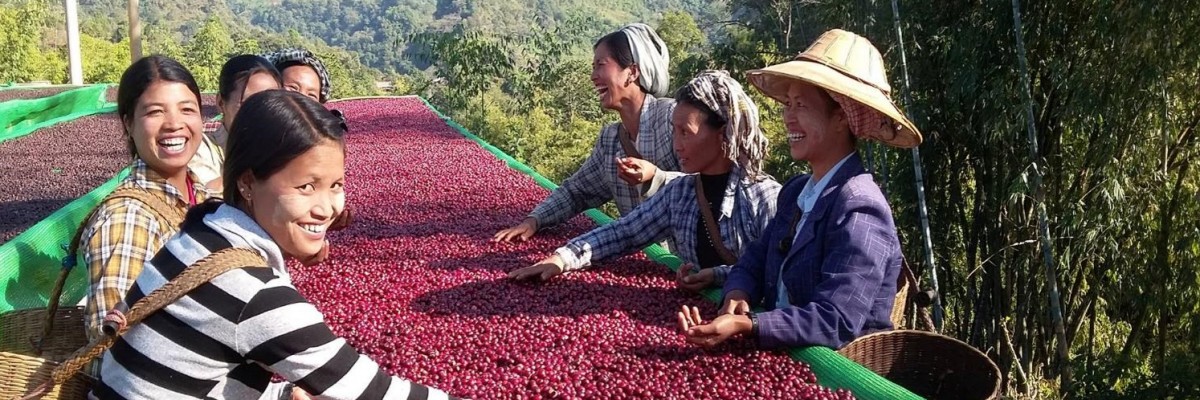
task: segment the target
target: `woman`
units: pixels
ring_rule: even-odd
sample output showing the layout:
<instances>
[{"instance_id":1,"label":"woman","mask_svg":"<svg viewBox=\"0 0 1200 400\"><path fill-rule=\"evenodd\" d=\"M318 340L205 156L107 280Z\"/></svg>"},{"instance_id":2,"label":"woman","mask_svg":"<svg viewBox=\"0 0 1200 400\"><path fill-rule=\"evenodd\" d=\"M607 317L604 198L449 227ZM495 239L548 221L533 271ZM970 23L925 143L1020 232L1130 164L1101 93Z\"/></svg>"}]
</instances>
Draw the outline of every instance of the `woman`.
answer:
<instances>
[{"instance_id":1,"label":"woman","mask_svg":"<svg viewBox=\"0 0 1200 400\"><path fill-rule=\"evenodd\" d=\"M117 109L133 160L130 173L116 190L131 188L149 194L149 202L128 197L111 197L102 202L85 223L80 238L80 252L88 268L89 276L85 323L90 338L98 337L102 320L106 313L121 300L139 275L145 262L162 247L166 240L177 232L179 220L189 207L206 200L209 196L201 180L192 174L188 166L203 139L200 91L190 72L176 61L166 57L156 55L143 58L130 65L123 74L118 89Z\"/></svg>"},{"instance_id":2,"label":"woman","mask_svg":"<svg viewBox=\"0 0 1200 400\"><path fill-rule=\"evenodd\" d=\"M902 255L889 204L856 152L856 138L875 139L897 147L914 147L922 141L918 130L891 101L882 57L867 39L844 30L828 31L794 61L749 72L750 81L765 94L783 103L791 157L809 164L813 172L790 179L779 193L779 212L761 239L751 244L732 269L724 287L724 303L717 318L704 324L697 308L684 306L677 318L689 342L712 347L734 335L747 335L764 347L824 346L837 349L864 334L893 328L890 319ZM752 313L751 306L760 306L768 311Z\"/></svg>"},{"instance_id":3,"label":"woman","mask_svg":"<svg viewBox=\"0 0 1200 400\"><path fill-rule=\"evenodd\" d=\"M276 69L281 72L283 80L283 88L289 91L298 92L323 104L329 99L331 89L329 75L323 63L311 51L301 48L282 50L262 56L275 65Z\"/></svg>"},{"instance_id":4,"label":"woman","mask_svg":"<svg viewBox=\"0 0 1200 400\"><path fill-rule=\"evenodd\" d=\"M220 171L224 158L223 149L226 144L228 128L232 125L242 102L253 94L266 90L281 89L283 80L273 65L264 58L253 55L239 55L229 59L223 66L219 77L218 106L222 113L220 119L215 119L204 125L204 142L189 165L199 178L207 184L209 188L217 192L221 191Z\"/></svg>"},{"instance_id":5,"label":"woman","mask_svg":"<svg viewBox=\"0 0 1200 400\"><path fill-rule=\"evenodd\" d=\"M267 265L243 267L223 273L128 329L104 355L100 379L92 394L101 399L229 398L234 399L273 398L292 394L293 384L270 382L275 373L312 395L333 399L377 398L408 399L447 398L444 393L385 374L375 362L360 354L331 332L319 311L292 287L285 259L307 260L317 256L325 246L325 231L336 228L344 207L344 129L339 118L316 102L300 94L282 91L267 91L248 98L233 126L224 172L224 202L215 199L191 210L180 232L150 262L125 301L132 305L206 256L228 248L251 249L264 257Z\"/></svg>"},{"instance_id":6,"label":"woman","mask_svg":"<svg viewBox=\"0 0 1200 400\"><path fill-rule=\"evenodd\" d=\"M685 173L691 174L672 181L657 195L616 221L571 240L553 255L533 266L511 272L508 277L518 279L546 279L564 272L582 269L595 260L606 259L637 251L654 242L669 238L678 246L674 252L686 262L679 270L679 285L696 291L712 284L723 284L730 267L743 249L762 235L775 210L775 202L780 185L762 171L762 162L768 147L767 139L759 127L758 109L739 84L724 71L708 71L701 74L677 91L675 98L677 104L673 113L674 149ZM700 274L688 276L692 266L702 267Z\"/></svg>"},{"instance_id":7,"label":"woman","mask_svg":"<svg viewBox=\"0 0 1200 400\"><path fill-rule=\"evenodd\" d=\"M619 112L621 121L603 128L591 154L577 171L557 188L518 225L498 232L493 239L497 241L527 240L540 229L561 223L587 209L596 207L615 199L620 215L627 215L646 198L652 195L667 182L680 174L665 171L677 171L679 163L671 149L671 115L675 102L668 98L656 98L666 96L669 83L668 73L669 55L667 48L654 30L645 24L632 24L601 38L594 46L593 70L592 77L601 107Z\"/></svg>"}]
</instances>

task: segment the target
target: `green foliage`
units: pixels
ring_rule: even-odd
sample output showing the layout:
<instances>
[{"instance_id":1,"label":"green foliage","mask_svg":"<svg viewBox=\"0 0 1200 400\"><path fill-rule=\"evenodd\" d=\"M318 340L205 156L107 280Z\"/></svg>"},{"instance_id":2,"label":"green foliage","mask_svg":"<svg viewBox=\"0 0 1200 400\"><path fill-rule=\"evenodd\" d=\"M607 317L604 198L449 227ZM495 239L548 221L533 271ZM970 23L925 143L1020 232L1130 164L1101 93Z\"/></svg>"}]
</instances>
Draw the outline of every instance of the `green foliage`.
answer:
<instances>
[{"instance_id":1,"label":"green foliage","mask_svg":"<svg viewBox=\"0 0 1200 400\"><path fill-rule=\"evenodd\" d=\"M53 80L65 79L65 62L57 61L59 55L52 52L45 54L40 49L42 30L47 26L46 9L39 1L25 0L0 8L0 82L20 82L38 80Z\"/></svg>"},{"instance_id":2,"label":"green foliage","mask_svg":"<svg viewBox=\"0 0 1200 400\"><path fill-rule=\"evenodd\" d=\"M119 43L115 43L85 35L81 35L81 55L83 63L84 81L91 83L115 83L119 82L122 74L130 62L130 46L127 38Z\"/></svg>"},{"instance_id":3,"label":"green foliage","mask_svg":"<svg viewBox=\"0 0 1200 400\"><path fill-rule=\"evenodd\" d=\"M225 61L234 50L234 42L225 24L219 19L212 17L207 20L197 34L190 41L187 46L186 60L180 60L188 66L200 87L206 90L215 90L218 86L218 81L221 69Z\"/></svg>"}]
</instances>

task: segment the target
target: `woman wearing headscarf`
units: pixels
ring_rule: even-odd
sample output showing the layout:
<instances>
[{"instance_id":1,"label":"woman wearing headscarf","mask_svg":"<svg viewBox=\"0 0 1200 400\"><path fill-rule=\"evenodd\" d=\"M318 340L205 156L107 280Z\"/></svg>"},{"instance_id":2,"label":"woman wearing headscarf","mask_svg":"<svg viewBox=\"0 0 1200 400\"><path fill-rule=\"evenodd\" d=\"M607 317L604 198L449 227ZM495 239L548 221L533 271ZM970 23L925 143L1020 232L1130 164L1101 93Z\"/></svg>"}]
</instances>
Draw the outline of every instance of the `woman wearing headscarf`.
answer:
<instances>
[{"instance_id":1,"label":"woman wearing headscarf","mask_svg":"<svg viewBox=\"0 0 1200 400\"><path fill-rule=\"evenodd\" d=\"M646 24L634 23L603 37L594 44L592 79L601 107L619 112L622 121L604 127L590 155L579 169L556 189L518 225L498 232L495 236L496 241L525 240L535 234L537 230L561 223L583 211L614 199L620 215L627 215L639 204L659 190L666 182L678 176L679 163L672 149L671 116L676 101L667 97L669 54L665 44L653 29Z\"/></svg>"},{"instance_id":2,"label":"woman wearing headscarf","mask_svg":"<svg viewBox=\"0 0 1200 400\"><path fill-rule=\"evenodd\" d=\"M311 51L301 48L285 49L263 55L268 60L272 63L281 74L283 79L283 89L294 92L298 92L323 104L330 99L331 88L329 75L324 65Z\"/></svg>"},{"instance_id":3,"label":"woman wearing headscarf","mask_svg":"<svg viewBox=\"0 0 1200 400\"><path fill-rule=\"evenodd\" d=\"M656 241L672 238L677 247L674 252L686 262L679 270L679 284L685 288L696 290L715 284L723 284L730 267L749 244L761 237L774 213L780 184L762 171L762 163L768 148L768 142L759 125L758 109L739 83L723 71L705 71L677 91L672 119L674 130L673 146L686 175L670 182L656 195L624 217L569 241L552 256L535 265L511 272L508 277L518 279L546 279L565 272L585 268L594 260L607 259L634 252ZM702 268L699 274L689 275L694 265Z\"/></svg>"},{"instance_id":4,"label":"woman wearing headscarf","mask_svg":"<svg viewBox=\"0 0 1200 400\"><path fill-rule=\"evenodd\" d=\"M891 100L882 54L864 37L837 29L826 32L795 60L748 72L750 82L765 94L783 103L791 158L809 163L812 173L791 178L780 191L777 214L762 238L751 244L732 269L724 286L724 303L718 316L706 324L695 307L684 306L677 316L688 341L703 346L713 346L733 336L744 335L766 348L813 346L838 348L863 335L892 328L891 315L902 257L890 206L856 151L857 139L874 139L895 147L908 148L921 144L920 133ZM766 310L758 314L750 310L757 306Z\"/></svg>"}]
</instances>

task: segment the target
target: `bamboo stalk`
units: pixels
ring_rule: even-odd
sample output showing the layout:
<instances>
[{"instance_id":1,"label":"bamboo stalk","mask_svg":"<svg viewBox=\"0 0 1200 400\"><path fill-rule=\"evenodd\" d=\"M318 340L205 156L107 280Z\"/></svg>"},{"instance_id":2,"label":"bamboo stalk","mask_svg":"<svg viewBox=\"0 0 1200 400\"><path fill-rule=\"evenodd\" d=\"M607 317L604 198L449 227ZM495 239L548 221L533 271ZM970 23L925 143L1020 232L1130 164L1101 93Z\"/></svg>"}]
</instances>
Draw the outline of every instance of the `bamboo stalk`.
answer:
<instances>
[{"instance_id":1,"label":"bamboo stalk","mask_svg":"<svg viewBox=\"0 0 1200 400\"><path fill-rule=\"evenodd\" d=\"M922 234L926 268L929 272L933 290L940 295L934 299L933 319L936 330L941 331L943 324L943 312L937 270L933 253L928 212L927 211L922 165L919 147L913 147L912 152L915 184L918 200L918 210ZM907 115L911 120L915 120L912 111L909 76L907 66L907 60L899 14L898 0L891 0L894 24L900 53L903 88L902 93L902 99Z\"/></svg>"},{"instance_id":2,"label":"bamboo stalk","mask_svg":"<svg viewBox=\"0 0 1200 400\"><path fill-rule=\"evenodd\" d=\"M1042 183L1042 172L1039 167L1039 154L1029 70L1022 30L1020 0L1012 0L1012 9L1014 24L1013 28L1016 42L1018 60L1022 82L1021 90L1025 104L1026 124L1031 162L1031 189L1038 213L1038 229L1042 250L1045 278L1052 324L1057 343L1058 370L1061 378L1060 388L1062 393L1070 393L1072 384L1069 349L1066 337L1057 276L1057 269L1053 257Z\"/></svg>"}]
</instances>

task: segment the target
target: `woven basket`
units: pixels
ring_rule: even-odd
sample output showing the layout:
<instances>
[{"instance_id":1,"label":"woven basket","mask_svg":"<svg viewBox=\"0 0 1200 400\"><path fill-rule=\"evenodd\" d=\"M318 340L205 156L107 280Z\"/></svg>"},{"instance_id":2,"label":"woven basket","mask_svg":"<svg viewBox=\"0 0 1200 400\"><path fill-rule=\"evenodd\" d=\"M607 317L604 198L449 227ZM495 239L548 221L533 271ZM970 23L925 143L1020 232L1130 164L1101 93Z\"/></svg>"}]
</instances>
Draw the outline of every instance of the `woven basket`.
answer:
<instances>
[{"instance_id":1,"label":"woven basket","mask_svg":"<svg viewBox=\"0 0 1200 400\"><path fill-rule=\"evenodd\" d=\"M0 352L0 364L5 367L0 369L0 399L13 399L24 395L29 391L49 379L51 373L58 363L35 357L6 352ZM74 400L85 399L90 388L94 383L92 378L82 374L78 374L65 383L56 387L39 399L46 400Z\"/></svg>"},{"instance_id":2,"label":"woven basket","mask_svg":"<svg viewBox=\"0 0 1200 400\"><path fill-rule=\"evenodd\" d=\"M48 360L57 361L64 360L74 352L88 344L83 322L84 316L84 307L69 307L58 309L54 316L53 326L49 335L41 344L40 355L34 345L43 335L47 309L43 308L19 310L0 313L0 352L8 352L27 355L37 355Z\"/></svg>"},{"instance_id":3,"label":"woven basket","mask_svg":"<svg viewBox=\"0 0 1200 400\"><path fill-rule=\"evenodd\" d=\"M918 283L906 260L902 259L901 270L898 275L896 284L897 292L895 296L890 319L895 328L899 329L905 326L906 312L910 299L909 293L917 290Z\"/></svg>"},{"instance_id":4,"label":"woven basket","mask_svg":"<svg viewBox=\"0 0 1200 400\"><path fill-rule=\"evenodd\" d=\"M898 330L871 334L857 339L837 352L893 382L923 397L930 399L980 400L998 398L1001 385L1001 375L999 369L986 355L967 344L949 337L929 332L910 330Z\"/></svg>"}]
</instances>

